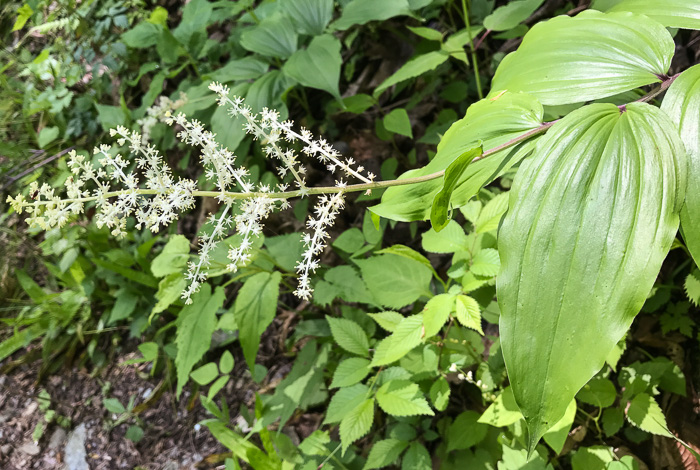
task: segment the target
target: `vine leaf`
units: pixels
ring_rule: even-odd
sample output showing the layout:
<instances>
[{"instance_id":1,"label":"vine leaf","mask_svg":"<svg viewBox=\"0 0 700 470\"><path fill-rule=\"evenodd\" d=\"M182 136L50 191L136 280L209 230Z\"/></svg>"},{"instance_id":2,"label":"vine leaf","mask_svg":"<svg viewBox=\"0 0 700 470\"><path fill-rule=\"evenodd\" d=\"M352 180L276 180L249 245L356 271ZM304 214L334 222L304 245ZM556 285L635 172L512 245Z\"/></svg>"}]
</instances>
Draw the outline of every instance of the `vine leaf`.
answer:
<instances>
[{"instance_id":1,"label":"vine leaf","mask_svg":"<svg viewBox=\"0 0 700 470\"><path fill-rule=\"evenodd\" d=\"M492 85L493 94L503 90L527 92L535 96L545 105L559 105L587 101L607 97L659 81L668 71L675 48L673 39L668 31L660 24L643 16L625 12L604 14L590 9L581 13L575 17L561 16L537 24L526 34L518 50L505 57L496 71Z\"/></svg>"},{"instance_id":2,"label":"vine leaf","mask_svg":"<svg viewBox=\"0 0 700 470\"><path fill-rule=\"evenodd\" d=\"M546 136L539 141L533 157L522 166L514 181L509 210L503 222L499 238L501 269L497 282L502 350L515 399L527 422L530 452L545 432L561 419L574 396L603 365L607 356L627 330L644 303L676 234L685 189L686 167L682 142L667 116L657 108L644 103L632 103L622 112L612 104L593 104L576 110L554 125Z\"/></svg>"},{"instance_id":3,"label":"vine leaf","mask_svg":"<svg viewBox=\"0 0 700 470\"><path fill-rule=\"evenodd\" d=\"M638 14L643 14L667 27L694 29L700 29L700 3L687 0L664 0L662 3L657 0L618 0L612 5L608 6L610 0L600 0L594 3L593 8L610 12L627 11Z\"/></svg>"},{"instance_id":4,"label":"vine leaf","mask_svg":"<svg viewBox=\"0 0 700 470\"><path fill-rule=\"evenodd\" d=\"M685 203L681 211L680 217L681 231L687 247L696 264L700 264L700 64L688 69L677 77L666 93L661 108L668 115L678 128L687 152L689 165L688 172L688 186L685 197Z\"/></svg>"},{"instance_id":5,"label":"vine leaf","mask_svg":"<svg viewBox=\"0 0 700 470\"><path fill-rule=\"evenodd\" d=\"M437 153L426 167L406 172L399 179L428 175L445 169L461 155L478 146L481 140L485 150L497 148L507 142L541 126L543 117L543 107L532 95L507 92L495 97L481 100L470 106L464 118L456 122L446 131L439 144ZM513 146L472 163L460 177L450 199L451 206L456 209L466 204L484 186L511 168L530 153L534 140L522 144ZM409 221L424 220L429 218L435 195L440 191L442 184L440 178L422 183L387 188L382 197L381 203L371 207L371 211L379 216L398 221Z\"/></svg>"},{"instance_id":6,"label":"vine leaf","mask_svg":"<svg viewBox=\"0 0 700 470\"><path fill-rule=\"evenodd\" d=\"M205 283L193 299L193 303L184 307L181 311L178 320L176 341L177 351L175 362L177 373L177 381L176 394L178 398L184 385L187 381L194 365L200 360L209 349L212 335L215 330L217 322L216 312L223 304L225 297L224 288L218 287L212 295L210 285Z\"/></svg>"}]
</instances>

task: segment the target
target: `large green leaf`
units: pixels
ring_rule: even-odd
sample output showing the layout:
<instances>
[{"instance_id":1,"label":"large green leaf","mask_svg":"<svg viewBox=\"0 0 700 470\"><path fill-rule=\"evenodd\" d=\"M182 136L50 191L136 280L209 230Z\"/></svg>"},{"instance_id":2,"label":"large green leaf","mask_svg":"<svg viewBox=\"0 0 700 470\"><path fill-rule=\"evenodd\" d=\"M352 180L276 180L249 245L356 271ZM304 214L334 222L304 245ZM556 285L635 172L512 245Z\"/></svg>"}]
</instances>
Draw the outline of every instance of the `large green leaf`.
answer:
<instances>
[{"instance_id":1,"label":"large green leaf","mask_svg":"<svg viewBox=\"0 0 700 470\"><path fill-rule=\"evenodd\" d=\"M674 82L666 93L661 109L669 115L671 119L680 130L680 134L688 155L687 159L689 163L688 184L685 198L685 202L680 215L682 233L687 246L696 263L700 266L700 65L696 65L682 73Z\"/></svg>"},{"instance_id":2,"label":"large green leaf","mask_svg":"<svg viewBox=\"0 0 700 470\"><path fill-rule=\"evenodd\" d=\"M239 330L239 338L246 361L251 371L254 369L256 357L262 333L265 331L274 318L276 312L281 276L279 272L270 273L262 272L248 278L238 293L234 305L234 314Z\"/></svg>"},{"instance_id":3,"label":"large green leaf","mask_svg":"<svg viewBox=\"0 0 700 470\"><path fill-rule=\"evenodd\" d=\"M619 0L611 2L609 0L594 3L593 8L611 12L624 11L645 15L668 27L694 29L700 29L700 2L692 0Z\"/></svg>"},{"instance_id":4,"label":"large green leaf","mask_svg":"<svg viewBox=\"0 0 700 470\"><path fill-rule=\"evenodd\" d=\"M240 42L241 46L250 51L258 53L267 56L281 58L288 58L297 50L297 36L292 23L287 17L280 15L266 18L259 24L245 31L241 36Z\"/></svg>"},{"instance_id":5,"label":"large green leaf","mask_svg":"<svg viewBox=\"0 0 700 470\"><path fill-rule=\"evenodd\" d=\"M493 31L505 31L514 28L529 17L545 0L516 0L498 8L483 20L484 27Z\"/></svg>"},{"instance_id":6,"label":"large green leaf","mask_svg":"<svg viewBox=\"0 0 700 470\"><path fill-rule=\"evenodd\" d=\"M341 17L331 25L339 30L345 30L354 25L361 25L371 21L379 21L388 19L395 16L410 14L410 6L407 0L384 0L380 1L374 0L352 0L344 6Z\"/></svg>"},{"instance_id":7,"label":"large green leaf","mask_svg":"<svg viewBox=\"0 0 700 470\"><path fill-rule=\"evenodd\" d=\"M671 35L662 25L643 16L625 12L607 14L596 11L585 11L575 17L560 16L536 25L526 34L518 50L506 56L497 70L492 83L492 90L520 91L533 94L545 105L558 105L587 101L607 97L659 81L668 71L675 48Z\"/></svg>"},{"instance_id":8,"label":"large green leaf","mask_svg":"<svg viewBox=\"0 0 700 470\"><path fill-rule=\"evenodd\" d=\"M283 68L284 73L305 86L323 90L333 95L336 99L341 100L339 89L339 82L342 59L340 53L341 45L339 40L331 35L324 35L313 38L307 49L295 52L288 60Z\"/></svg>"},{"instance_id":9,"label":"large green leaf","mask_svg":"<svg viewBox=\"0 0 700 470\"><path fill-rule=\"evenodd\" d=\"M386 254L356 261L362 273L362 277L369 291L380 304L390 308L400 308L414 302L422 295L432 296L429 286L432 275L430 268L416 260L393 254Z\"/></svg>"},{"instance_id":10,"label":"large green leaf","mask_svg":"<svg viewBox=\"0 0 700 470\"><path fill-rule=\"evenodd\" d=\"M454 123L445 134L438 145L438 152L428 165L420 169L409 171L401 175L400 179L422 176L444 170L461 155L477 146L482 140L484 150L488 151L539 127L542 122L543 108L533 96L521 93L506 92L494 98L482 100L470 106L464 118ZM424 220L428 219L435 195L441 190L443 180L439 178L431 181L411 185L390 187L383 194L381 203L371 208L372 212L386 218L402 221ZM495 153L483 159L472 163L461 176L449 201L453 208L459 208L465 204L484 186L506 171L528 154L532 147L532 142L527 142Z\"/></svg>"},{"instance_id":11,"label":"large green leaf","mask_svg":"<svg viewBox=\"0 0 700 470\"><path fill-rule=\"evenodd\" d=\"M224 288L218 287L212 295L210 285L205 283L195 295L192 304L186 306L181 310L177 322L177 334L176 338L177 352L175 363L177 370L177 380L176 395L179 397L193 367L209 349L212 335L216 327L216 312L223 304L225 297Z\"/></svg>"},{"instance_id":12,"label":"large green leaf","mask_svg":"<svg viewBox=\"0 0 700 470\"><path fill-rule=\"evenodd\" d=\"M285 12L289 15L300 33L315 36L322 34L332 17L333 11L333 0L282 0L280 3Z\"/></svg>"},{"instance_id":13,"label":"large green leaf","mask_svg":"<svg viewBox=\"0 0 700 470\"><path fill-rule=\"evenodd\" d=\"M411 78L417 77L436 68L449 59L449 54L441 50L430 52L416 56L405 64L378 86L375 90L374 95L377 96L391 86Z\"/></svg>"},{"instance_id":14,"label":"large green leaf","mask_svg":"<svg viewBox=\"0 0 700 470\"><path fill-rule=\"evenodd\" d=\"M532 158L521 167L511 191L510 209L502 224L499 237L499 249L502 266L497 282L502 350L515 398L528 424L530 449L534 448L540 437L563 416L567 407L578 391L603 365L608 354L625 333L646 299L676 233L685 188L686 168L683 145L671 121L657 108L644 103L632 103L622 111L612 104L594 104L575 111L554 125L538 143Z\"/></svg>"}]
</instances>

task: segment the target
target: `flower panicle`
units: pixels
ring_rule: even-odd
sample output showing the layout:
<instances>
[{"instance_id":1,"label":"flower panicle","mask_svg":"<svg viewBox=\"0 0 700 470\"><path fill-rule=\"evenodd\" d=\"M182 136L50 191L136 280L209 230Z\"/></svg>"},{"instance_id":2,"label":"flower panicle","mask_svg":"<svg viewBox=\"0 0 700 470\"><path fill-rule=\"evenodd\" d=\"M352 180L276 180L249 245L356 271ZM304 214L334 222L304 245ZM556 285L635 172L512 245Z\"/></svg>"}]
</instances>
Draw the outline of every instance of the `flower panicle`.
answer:
<instances>
[{"instance_id":1,"label":"flower panicle","mask_svg":"<svg viewBox=\"0 0 700 470\"><path fill-rule=\"evenodd\" d=\"M188 303L206 280L211 267L214 248L232 232L238 233L240 242L228 248L227 270L234 272L252 260L255 241L263 232L264 222L275 209L287 209L290 203L283 197L277 197L268 185L256 185L251 182L248 169L238 163L238 158L231 150L218 143L215 135L200 122L175 111L188 101L183 94L178 101L163 97L138 121L140 132L120 125L109 131L117 146L103 144L94 148L92 157L72 150L68 155L69 177L65 180L65 198L48 184L31 183L28 198L22 194L6 199L17 213L27 212L29 224L45 230L64 226L73 216L84 212L86 203L94 201L96 226L108 228L114 236L126 236L129 218L135 219L135 229L147 228L155 233L177 220L180 213L194 207L196 196L212 196L211 191L199 191L194 180L176 177L165 159L149 141L151 130L159 121L177 127L176 136L182 143L199 149L205 177L216 185L215 196L220 205L217 215L209 215L209 228L198 239L198 258L188 263L185 278L189 282L181 297ZM227 107L231 117L242 118L244 130L260 143L269 158L277 162L278 175L283 179L289 175L303 198L310 194L305 179L306 170L300 161L300 155L317 159L330 171L342 174L336 184L338 192L320 195L306 226L308 230L303 239L305 250L296 268L300 282L294 294L306 300L312 295L311 276L320 265L319 259L326 247L330 236L328 232L345 203L343 189L346 184L343 178L354 178L366 183L373 182L374 176L350 158L345 159L324 138L316 139L307 128L294 131L292 121L281 120L278 111L265 108L256 114L240 97L230 95L228 86L215 82L208 87L217 94L218 105ZM286 191L289 184L280 182L275 190Z\"/></svg>"}]
</instances>

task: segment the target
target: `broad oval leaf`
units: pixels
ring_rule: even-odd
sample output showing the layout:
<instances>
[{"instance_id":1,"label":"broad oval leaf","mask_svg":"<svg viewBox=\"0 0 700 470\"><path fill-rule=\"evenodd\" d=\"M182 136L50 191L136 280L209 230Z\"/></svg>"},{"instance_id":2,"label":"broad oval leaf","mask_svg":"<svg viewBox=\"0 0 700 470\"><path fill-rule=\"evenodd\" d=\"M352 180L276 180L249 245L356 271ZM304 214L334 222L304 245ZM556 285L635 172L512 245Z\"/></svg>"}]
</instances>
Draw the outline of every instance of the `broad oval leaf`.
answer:
<instances>
[{"instance_id":1,"label":"broad oval leaf","mask_svg":"<svg viewBox=\"0 0 700 470\"><path fill-rule=\"evenodd\" d=\"M484 27L493 31L505 31L514 28L529 17L545 0L516 0L498 8L484 19Z\"/></svg>"},{"instance_id":2,"label":"broad oval leaf","mask_svg":"<svg viewBox=\"0 0 700 470\"><path fill-rule=\"evenodd\" d=\"M685 202L680 215L681 231L689 251L696 263L700 265L700 65L696 65L682 73L674 82L668 90L664 98L661 108L671 119L678 128L687 152L689 165L688 172L688 186L685 197Z\"/></svg>"},{"instance_id":3,"label":"broad oval leaf","mask_svg":"<svg viewBox=\"0 0 700 470\"><path fill-rule=\"evenodd\" d=\"M638 14L643 14L667 27L694 29L700 29L700 3L692 0L665 0L661 1L657 0L613 0L614 5L605 5L612 3L608 0L595 2L593 7L600 10L612 12L623 11L627 11Z\"/></svg>"},{"instance_id":4,"label":"broad oval leaf","mask_svg":"<svg viewBox=\"0 0 700 470\"><path fill-rule=\"evenodd\" d=\"M498 147L509 141L541 126L543 115L543 108L533 96L521 93L506 92L498 96L480 101L470 106L464 118L454 123L445 134L438 145L438 152L428 165L422 168L404 173L399 179L422 176L444 170L462 154L478 146L479 141L483 141L483 149L487 151ZM442 186L441 178L421 183L391 187L384 192L381 203L370 208L376 214L393 220L406 221L424 220L429 217L435 195L439 192ZM458 181L450 199L453 208L459 208L465 204L484 186L505 172L527 155L531 149L532 142L527 142L503 150L470 164Z\"/></svg>"},{"instance_id":5,"label":"broad oval leaf","mask_svg":"<svg viewBox=\"0 0 700 470\"><path fill-rule=\"evenodd\" d=\"M675 48L671 35L662 25L643 16L625 12L607 14L592 10L583 12L575 17L560 16L534 26L525 36L518 50L505 57L497 70L492 83L492 89L527 92L535 96L545 105L559 105L587 101L607 97L659 81L668 71Z\"/></svg>"},{"instance_id":6,"label":"broad oval leaf","mask_svg":"<svg viewBox=\"0 0 700 470\"><path fill-rule=\"evenodd\" d=\"M241 46L250 51L266 56L281 58L288 58L297 50L297 36L291 21L286 16L275 16L266 18L257 25L252 27L244 32L241 36L240 42Z\"/></svg>"},{"instance_id":7,"label":"broad oval leaf","mask_svg":"<svg viewBox=\"0 0 700 470\"><path fill-rule=\"evenodd\" d=\"M283 68L285 74L305 86L323 90L333 95L336 99L341 100L339 89L339 82L342 60L340 52L341 48L340 41L331 35L324 35L313 38L307 49L297 51L288 59Z\"/></svg>"},{"instance_id":8,"label":"broad oval leaf","mask_svg":"<svg viewBox=\"0 0 700 470\"><path fill-rule=\"evenodd\" d=\"M534 448L540 437L563 416L567 407L578 391L603 365L608 354L625 333L646 299L676 233L685 188L686 168L683 145L668 117L657 108L643 103L632 103L623 111L610 104L594 104L575 111L560 121L539 141L533 157L523 165L515 179L508 213L500 230L499 249L502 266L497 283L502 351L516 401L528 423L530 449Z\"/></svg>"},{"instance_id":9,"label":"broad oval leaf","mask_svg":"<svg viewBox=\"0 0 700 470\"><path fill-rule=\"evenodd\" d=\"M315 36L321 35L331 19L333 14L333 0L285 0L281 2L282 7L292 19L300 33Z\"/></svg>"}]
</instances>

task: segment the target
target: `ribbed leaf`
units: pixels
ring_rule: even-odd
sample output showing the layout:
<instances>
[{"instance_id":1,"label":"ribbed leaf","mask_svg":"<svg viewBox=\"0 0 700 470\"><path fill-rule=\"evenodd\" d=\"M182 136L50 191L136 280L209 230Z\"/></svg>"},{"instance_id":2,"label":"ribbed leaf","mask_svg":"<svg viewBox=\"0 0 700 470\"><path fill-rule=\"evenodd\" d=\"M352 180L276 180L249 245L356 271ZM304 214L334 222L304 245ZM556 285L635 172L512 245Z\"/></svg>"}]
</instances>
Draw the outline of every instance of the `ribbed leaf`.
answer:
<instances>
[{"instance_id":1,"label":"ribbed leaf","mask_svg":"<svg viewBox=\"0 0 700 470\"><path fill-rule=\"evenodd\" d=\"M500 327L502 350L515 398L528 424L531 450L545 432L560 419L577 392L603 365L606 357L627 330L646 299L675 235L685 188L686 170L683 146L673 125L663 112L648 104L633 103L622 112L612 104L594 104L575 111L553 126L545 137L539 140L534 156L521 167L511 191L510 209L501 227L499 245L502 266L496 287L501 310Z\"/></svg>"},{"instance_id":2,"label":"ribbed leaf","mask_svg":"<svg viewBox=\"0 0 700 470\"><path fill-rule=\"evenodd\" d=\"M591 10L583 12L576 17L560 16L536 25L526 34L518 50L506 56L497 70L492 83L492 90L522 91L533 95L546 105L557 105L587 101L607 97L659 81L667 72L675 49L672 37L661 24L642 16L624 12L606 14Z\"/></svg>"},{"instance_id":3,"label":"ribbed leaf","mask_svg":"<svg viewBox=\"0 0 700 470\"><path fill-rule=\"evenodd\" d=\"M372 426L374 415L374 399L366 399L351 411L344 417L339 426L339 430L343 455L351 443L367 434Z\"/></svg>"},{"instance_id":4,"label":"ribbed leaf","mask_svg":"<svg viewBox=\"0 0 700 470\"><path fill-rule=\"evenodd\" d=\"M405 178L421 176L444 170L463 153L478 146L481 140L485 152L542 125L543 109L535 98L528 94L506 92L496 97L482 100L470 106L464 118L454 123L441 139L436 156L423 168L406 172L399 178ZM381 204L371 207L372 212L389 219L404 221L425 220L430 216L430 212L435 195L441 190L443 180L438 179L427 182L388 188L383 195ZM461 176L449 200L454 210L463 206L484 186L512 167L529 153L531 142L503 150L483 159L472 163Z\"/></svg>"},{"instance_id":5,"label":"ribbed leaf","mask_svg":"<svg viewBox=\"0 0 700 470\"><path fill-rule=\"evenodd\" d=\"M700 2L692 0L621 0L606 10L610 12L627 11L645 15L668 27L694 29L700 29ZM602 1L594 3L594 8L605 10L602 4L611 3ZM597 4L601 4L600 8Z\"/></svg>"},{"instance_id":6,"label":"ribbed leaf","mask_svg":"<svg viewBox=\"0 0 700 470\"><path fill-rule=\"evenodd\" d=\"M362 356L369 356L369 345L366 333L358 324L351 320L326 316L326 319L330 327L334 339L340 347L352 353Z\"/></svg>"},{"instance_id":7,"label":"ribbed leaf","mask_svg":"<svg viewBox=\"0 0 700 470\"><path fill-rule=\"evenodd\" d=\"M661 108L677 126L688 155L687 159L689 163L688 174L688 186L685 197L685 202L680 215L682 234L688 248L696 263L700 265L700 65L696 65L682 73L674 82L666 93Z\"/></svg>"},{"instance_id":8,"label":"ribbed leaf","mask_svg":"<svg viewBox=\"0 0 700 470\"><path fill-rule=\"evenodd\" d=\"M396 416L433 415L434 413L421 393L417 384L404 380L393 380L380 387L376 394L376 398L379 405L385 412L391 415Z\"/></svg>"}]
</instances>

